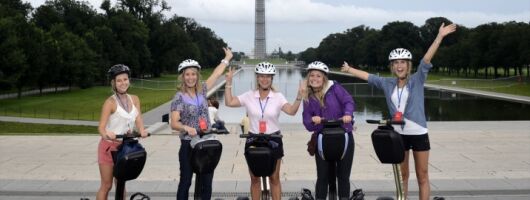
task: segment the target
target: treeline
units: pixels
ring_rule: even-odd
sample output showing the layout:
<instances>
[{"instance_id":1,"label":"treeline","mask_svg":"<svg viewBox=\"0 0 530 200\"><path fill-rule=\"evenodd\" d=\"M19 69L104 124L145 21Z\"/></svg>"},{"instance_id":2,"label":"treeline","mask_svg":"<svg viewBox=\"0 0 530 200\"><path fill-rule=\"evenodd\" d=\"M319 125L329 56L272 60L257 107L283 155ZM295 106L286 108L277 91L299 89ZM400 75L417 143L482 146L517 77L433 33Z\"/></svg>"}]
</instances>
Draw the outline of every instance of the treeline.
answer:
<instances>
[{"instance_id":1,"label":"treeline","mask_svg":"<svg viewBox=\"0 0 530 200\"><path fill-rule=\"evenodd\" d=\"M526 76L529 76L530 52L530 23L511 22L501 23L491 23L480 25L475 28L458 27L457 32L446 37L433 60L435 71L444 73L485 78L496 78L500 76L523 75L523 70L526 69ZM331 34L322 40L317 48L309 48L299 54L299 58L307 63L316 60L320 60L333 66L340 66L345 61L370 71L388 71L388 55L391 50L400 47L412 50L414 63L418 63L434 40L442 23L448 24L453 23L444 17L429 18L422 27L418 27L409 22L390 22L378 30L363 25L347 30L342 33Z\"/></svg>"},{"instance_id":2,"label":"treeline","mask_svg":"<svg viewBox=\"0 0 530 200\"><path fill-rule=\"evenodd\" d=\"M225 42L210 29L202 26L192 19L175 15L168 19L161 13L170 9L164 0L118 0L116 5L112 6L110 0L104 0L100 7L105 12L99 13L88 2L71 0L49 0L35 10L31 5L20 0L0 0L0 90L9 90L15 88L20 92L25 87L39 88L63 86L77 86L83 88L91 87L95 84L107 84L106 72L111 65L121 62L131 67L133 77L157 77L164 72L175 72L179 62L187 58L197 59L203 67L216 66L223 55L222 47L226 46Z\"/></svg>"}]
</instances>

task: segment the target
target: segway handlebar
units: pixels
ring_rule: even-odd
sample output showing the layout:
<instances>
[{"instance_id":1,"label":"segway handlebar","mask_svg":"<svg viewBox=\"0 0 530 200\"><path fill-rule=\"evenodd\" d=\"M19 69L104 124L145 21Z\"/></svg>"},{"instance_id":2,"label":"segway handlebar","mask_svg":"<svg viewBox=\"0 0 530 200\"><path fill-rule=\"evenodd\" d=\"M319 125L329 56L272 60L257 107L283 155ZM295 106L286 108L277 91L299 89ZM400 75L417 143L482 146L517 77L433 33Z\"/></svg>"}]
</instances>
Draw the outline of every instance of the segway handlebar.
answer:
<instances>
[{"instance_id":1,"label":"segway handlebar","mask_svg":"<svg viewBox=\"0 0 530 200\"><path fill-rule=\"evenodd\" d=\"M209 129L204 131L199 131L197 132L199 136L202 136L212 134L229 134L229 131L226 129L221 129L211 128L213 129Z\"/></svg>"},{"instance_id":2,"label":"segway handlebar","mask_svg":"<svg viewBox=\"0 0 530 200\"><path fill-rule=\"evenodd\" d=\"M249 138L253 137L260 138L281 138L284 136L277 134L240 134L239 137L242 138Z\"/></svg>"},{"instance_id":3,"label":"segway handlebar","mask_svg":"<svg viewBox=\"0 0 530 200\"><path fill-rule=\"evenodd\" d=\"M118 139L133 138L140 138L141 136L141 134L139 132L135 131L131 132L133 133L129 133L120 135L116 135L117 140ZM151 133L148 133L148 137L151 136Z\"/></svg>"},{"instance_id":4,"label":"segway handlebar","mask_svg":"<svg viewBox=\"0 0 530 200\"><path fill-rule=\"evenodd\" d=\"M388 125L403 125L406 123L403 120L397 121L390 119L388 120L366 120L367 123L371 124Z\"/></svg>"}]
</instances>

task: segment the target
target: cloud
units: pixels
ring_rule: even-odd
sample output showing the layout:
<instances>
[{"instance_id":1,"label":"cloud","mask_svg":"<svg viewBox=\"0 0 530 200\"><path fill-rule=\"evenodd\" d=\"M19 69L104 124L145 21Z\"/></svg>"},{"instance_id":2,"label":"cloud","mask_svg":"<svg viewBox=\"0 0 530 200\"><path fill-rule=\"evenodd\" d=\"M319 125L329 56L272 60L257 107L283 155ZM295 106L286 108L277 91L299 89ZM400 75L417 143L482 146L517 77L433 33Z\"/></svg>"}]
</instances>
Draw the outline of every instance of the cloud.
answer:
<instances>
[{"instance_id":1,"label":"cloud","mask_svg":"<svg viewBox=\"0 0 530 200\"><path fill-rule=\"evenodd\" d=\"M334 5L306 0L266 0L266 19L268 23L311 23L316 24L329 23L352 24L364 24L375 28L379 28L389 22L394 21L409 21L419 26L423 24L426 19L437 16L443 16L457 23L470 27L489 22L503 22L513 20L526 22L530 21L530 11L506 14L500 14L471 11L460 11L456 12L448 11L424 11L402 10L389 10L381 8L367 7L363 7L352 5ZM178 1L169 1L173 12L182 16L191 17L204 22L217 22L250 24L254 23L254 0L232 0L228 1L210 0L196 0L190 1L180 0Z\"/></svg>"}]
</instances>

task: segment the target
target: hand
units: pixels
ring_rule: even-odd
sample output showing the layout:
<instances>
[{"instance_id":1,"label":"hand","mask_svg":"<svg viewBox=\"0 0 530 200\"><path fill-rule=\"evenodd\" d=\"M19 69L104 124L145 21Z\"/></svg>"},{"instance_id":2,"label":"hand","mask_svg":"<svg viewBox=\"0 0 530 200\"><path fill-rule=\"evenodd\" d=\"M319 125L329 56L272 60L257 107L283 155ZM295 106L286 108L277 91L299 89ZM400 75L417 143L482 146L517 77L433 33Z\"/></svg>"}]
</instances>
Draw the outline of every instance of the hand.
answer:
<instances>
[{"instance_id":1,"label":"hand","mask_svg":"<svg viewBox=\"0 0 530 200\"><path fill-rule=\"evenodd\" d=\"M227 73L225 75L226 84L232 84L233 72L232 67L229 67Z\"/></svg>"},{"instance_id":2,"label":"hand","mask_svg":"<svg viewBox=\"0 0 530 200\"><path fill-rule=\"evenodd\" d=\"M116 138L116 134L110 131L109 131L105 133L107 134L106 135L104 139L113 140L117 139Z\"/></svg>"},{"instance_id":3,"label":"hand","mask_svg":"<svg viewBox=\"0 0 530 200\"><path fill-rule=\"evenodd\" d=\"M350 67L348 63L344 61L343 66L342 64L341 70L342 72L346 72L349 73Z\"/></svg>"},{"instance_id":4,"label":"hand","mask_svg":"<svg viewBox=\"0 0 530 200\"><path fill-rule=\"evenodd\" d=\"M450 34L456 31L456 25L454 24L452 24L445 26L444 27L445 23L442 23L442 24L439 29L438 36L442 37L446 37L445 36Z\"/></svg>"},{"instance_id":5,"label":"hand","mask_svg":"<svg viewBox=\"0 0 530 200\"><path fill-rule=\"evenodd\" d=\"M226 47L223 47L224 53L225 53L225 57L224 60L229 61L233 58L233 54L230 48Z\"/></svg>"},{"instance_id":6,"label":"hand","mask_svg":"<svg viewBox=\"0 0 530 200\"><path fill-rule=\"evenodd\" d=\"M148 137L148 133L149 134L147 131L143 130L140 132L141 137L144 138Z\"/></svg>"},{"instance_id":7,"label":"hand","mask_svg":"<svg viewBox=\"0 0 530 200\"><path fill-rule=\"evenodd\" d=\"M350 115L344 115L342 118L344 124L346 124L351 123L352 119L352 116Z\"/></svg>"},{"instance_id":8,"label":"hand","mask_svg":"<svg viewBox=\"0 0 530 200\"><path fill-rule=\"evenodd\" d=\"M319 116L313 116L312 118L312 122L316 125L320 124L321 122L321 117Z\"/></svg>"},{"instance_id":9,"label":"hand","mask_svg":"<svg viewBox=\"0 0 530 200\"><path fill-rule=\"evenodd\" d=\"M184 130L186 131L188 135L193 136L197 135L197 130L194 128L188 126L184 126Z\"/></svg>"},{"instance_id":10,"label":"hand","mask_svg":"<svg viewBox=\"0 0 530 200\"><path fill-rule=\"evenodd\" d=\"M300 82L297 98L300 97L304 97L306 96L307 88L307 80L301 80Z\"/></svg>"}]
</instances>

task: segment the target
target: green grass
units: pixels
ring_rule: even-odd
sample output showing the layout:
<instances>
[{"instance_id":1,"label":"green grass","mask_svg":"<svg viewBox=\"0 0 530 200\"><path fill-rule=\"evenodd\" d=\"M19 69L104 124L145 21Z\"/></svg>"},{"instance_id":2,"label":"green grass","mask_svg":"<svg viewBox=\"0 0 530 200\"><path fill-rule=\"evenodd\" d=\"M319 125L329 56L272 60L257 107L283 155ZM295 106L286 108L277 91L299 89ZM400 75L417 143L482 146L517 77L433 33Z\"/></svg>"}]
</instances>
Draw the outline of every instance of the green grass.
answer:
<instances>
[{"instance_id":1,"label":"green grass","mask_svg":"<svg viewBox=\"0 0 530 200\"><path fill-rule=\"evenodd\" d=\"M0 129L0 135L42 135L42 133L46 133L46 135L55 134L65 135L80 134L97 134L97 127L91 126L62 125L38 124L26 123L8 122L4 122L0 121L0 125L3 129Z\"/></svg>"},{"instance_id":2,"label":"green grass","mask_svg":"<svg viewBox=\"0 0 530 200\"><path fill-rule=\"evenodd\" d=\"M255 65L261 62L266 62L264 61L274 64L285 64L286 60L285 59L275 58L273 59L246 59L241 61L241 63L245 62L245 64L251 65Z\"/></svg>"},{"instance_id":3,"label":"green grass","mask_svg":"<svg viewBox=\"0 0 530 200\"><path fill-rule=\"evenodd\" d=\"M54 93L48 93L41 96L25 96L20 99L8 99L0 100L0 115L6 116L39 118L62 119L87 120L96 121L100 118L100 111L105 99L112 95L110 86L98 86L86 89L77 89L70 91L65 91ZM175 82L170 82L168 87L161 89L146 89L135 87L135 81L129 90L129 94L133 94L139 96L141 103L142 114L158 106L171 100L176 91ZM152 81L169 81L176 80L177 74L164 74L161 78L150 79L151 84L166 84ZM201 76L205 79L212 73L213 69L201 70Z\"/></svg>"}]
</instances>

